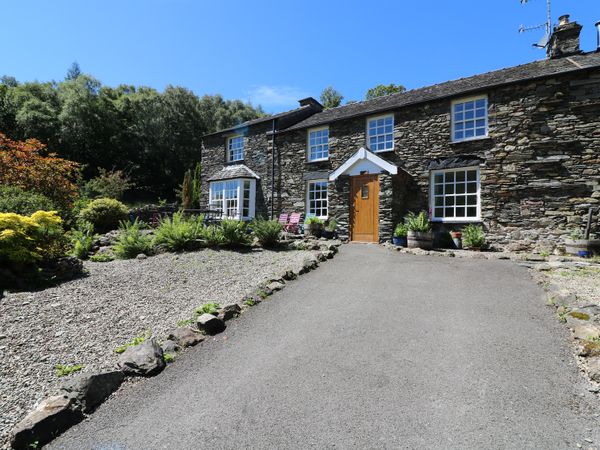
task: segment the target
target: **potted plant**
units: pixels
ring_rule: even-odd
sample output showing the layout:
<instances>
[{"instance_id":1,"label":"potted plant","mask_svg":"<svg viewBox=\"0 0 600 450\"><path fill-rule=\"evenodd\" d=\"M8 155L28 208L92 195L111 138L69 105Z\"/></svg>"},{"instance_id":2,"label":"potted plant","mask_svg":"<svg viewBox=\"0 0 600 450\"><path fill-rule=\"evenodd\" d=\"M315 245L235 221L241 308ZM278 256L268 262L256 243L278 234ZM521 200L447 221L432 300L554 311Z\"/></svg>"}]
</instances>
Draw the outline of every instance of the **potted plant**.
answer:
<instances>
[{"instance_id":1,"label":"potted plant","mask_svg":"<svg viewBox=\"0 0 600 450\"><path fill-rule=\"evenodd\" d=\"M585 238L584 233L578 229L573 229L568 238L565 239L566 251L568 254L575 255L583 257L590 257L590 240Z\"/></svg>"},{"instance_id":2,"label":"potted plant","mask_svg":"<svg viewBox=\"0 0 600 450\"><path fill-rule=\"evenodd\" d=\"M481 225L468 224L463 230L462 233L462 242L465 248L476 250L480 250L484 247L485 243L485 234Z\"/></svg>"},{"instance_id":3,"label":"potted plant","mask_svg":"<svg viewBox=\"0 0 600 450\"><path fill-rule=\"evenodd\" d=\"M394 245L398 246L407 247L407 234L408 230L406 225L403 223L398 223L395 228L393 234L392 241Z\"/></svg>"},{"instance_id":4,"label":"potted plant","mask_svg":"<svg viewBox=\"0 0 600 450\"><path fill-rule=\"evenodd\" d=\"M451 231L450 234L455 247L455 248L460 249L462 248L462 232L458 231Z\"/></svg>"},{"instance_id":5,"label":"potted plant","mask_svg":"<svg viewBox=\"0 0 600 450\"><path fill-rule=\"evenodd\" d=\"M433 249L433 234L431 231L431 224L425 212L421 211L418 215L411 212L405 217L405 224L407 228L407 246L411 248Z\"/></svg>"},{"instance_id":6,"label":"potted plant","mask_svg":"<svg viewBox=\"0 0 600 450\"><path fill-rule=\"evenodd\" d=\"M335 237L335 233L337 225L337 221L335 218L331 218L325 225L325 227L322 232L322 237L323 237L327 239L332 239Z\"/></svg>"},{"instance_id":7,"label":"potted plant","mask_svg":"<svg viewBox=\"0 0 600 450\"><path fill-rule=\"evenodd\" d=\"M316 216L311 216L306 219L305 223L305 227L306 233L315 237L321 237L324 226L324 221Z\"/></svg>"}]
</instances>

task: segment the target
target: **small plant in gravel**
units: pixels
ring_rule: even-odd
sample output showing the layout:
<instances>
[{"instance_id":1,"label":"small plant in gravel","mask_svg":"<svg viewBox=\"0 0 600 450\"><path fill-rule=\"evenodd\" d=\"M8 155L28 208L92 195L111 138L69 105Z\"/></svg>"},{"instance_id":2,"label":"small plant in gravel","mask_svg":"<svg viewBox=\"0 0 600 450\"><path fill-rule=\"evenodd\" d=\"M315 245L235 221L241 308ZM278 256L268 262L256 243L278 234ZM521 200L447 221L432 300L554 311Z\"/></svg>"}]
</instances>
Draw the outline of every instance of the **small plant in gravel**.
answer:
<instances>
[{"instance_id":1,"label":"small plant in gravel","mask_svg":"<svg viewBox=\"0 0 600 450\"><path fill-rule=\"evenodd\" d=\"M103 253L98 253L90 257L90 261L95 262L109 262L114 260L115 258L112 254L105 252Z\"/></svg>"},{"instance_id":2,"label":"small plant in gravel","mask_svg":"<svg viewBox=\"0 0 600 450\"><path fill-rule=\"evenodd\" d=\"M274 247L279 243L280 235L283 227L277 220L264 220L260 219L252 222L251 228L254 235L257 239L260 245L265 248Z\"/></svg>"},{"instance_id":3,"label":"small plant in gravel","mask_svg":"<svg viewBox=\"0 0 600 450\"><path fill-rule=\"evenodd\" d=\"M260 289L257 293L257 294L260 298L265 299L269 296L268 295L265 291L261 290Z\"/></svg>"},{"instance_id":4,"label":"small plant in gravel","mask_svg":"<svg viewBox=\"0 0 600 450\"><path fill-rule=\"evenodd\" d=\"M220 307L220 304L215 302L209 302L195 309L195 316L199 316L203 314L213 314L217 312Z\"/></svg>"},{"instance_id":5,"label":"small plant in gravel","mask_svg":"<svg viewBox=\"0 0 600 450\"><path fill-rule=\"evenodd\" d=\"M224 244L231 247L242 246L249 244L250 238L247 229L247 224L241 220L224 219L221 222L221 228Z\"/></svg>"},{"instance_id":6,"label":"small plant in gravel","mask_svg":"<svg viewBox=\"0 0 600 450\"><path fill-rule=\"evenodd\" d=\"M463 246L467 248L482 248L485 244L485 234L483 230L483 227L479 225L469 224L462 230L462 234Z\"/></svg>"},{"instance_id":7,"label":"small plant in gravel","mask_svg":"<svg viewBox=\"0 0 600 450\"><path fill-rule=\"evenodd\" d=\"M127 348L131 346L135 346L145 342L145 340L149 338L151 332L147 331L145 333L134 338L129 342L116 348L115 352L119 354L124 353Z\"/></svg>"},{"instance_id":8,"label":"small plant in gravel","mask_svg":"<svg viewBox=\"0 0 600 450\"><path fill-rule=\"evenodd\" d=\"M214 246L223 245L224 241L223 233L221 228L215 225L210 225L205 227L202 231L202 237L208 246Z\"/></svg>"},{"instance_id":9,"label":"small plant in gravel","mask_svg":"<svg viewBox=\"0 0 600 450\"><path fill-rule=\"evenodd\" d=\"M180 320L177 322L177 326L180 327L189 326L193 324L194 323L193 319L183 319L185 320Z\"/></svg>"},{"instance_id":10,"label":"small plant in gravel","mask_svg":"<svg viewBox=\"0 0 600 450\"><path fill-rule=\"evenodd\" d=\"M72 255L82 259L87 258L92 249L94 241L96 237L94 233L94 225L90 222L81 220L77 222L76 227L68 234L73 247L71 253Z\"/></svg>"},{"instance_id":11,"label":"small plant in gravel","mask_svg":"<svg viewBox=\"0 0 600 450\"><path fill-rule=\"evenodd\" d=\"M55 373L57 377L62 377L67 376L73 373L80 371L83 367L81 364L70 365L66 365L58 364L55 367Z\"/></svg>"},{"instance_id":12,"label":"small plant in gravel","mask_svg":"<svg viewBox=\"0 0 600 450\"><path fill-rule=\"evenodd\" d=\"M150 237L142 233L142 224L137 219L132 223L125 221L121 221L120 232L117 241L113 247L113 250L116 256L121 259L127 259L134 258L140 254L147 254L151 252L152 248L152 242Z\"/></svg>"},{"instance_id":13,"label":"small plant in gravel","mask_svg":"<svg viewBox=\"0 0 600 450\"><path fill-rule=\"evenodd\" d=\"M257 303L251 298L249 298L244 301L245 306L246 305L249 306L253 306Z\"/></svg>"},{"instance_id":14,"label":"small plant in gravel","mask_svg":"<svg viewBox=\"0 0 600 450\"><path fill-rule=\"evenodd\" d=\"M172 218L168 218L161 219L160 223L155 232L154 244L163 246L169 250L178 252L180 251L193 249L197 244L197 240L202 236L203 228L203 219L202 215L196 218L186 218L180 213L175 213Z\"/></svg>"},{"instance_id":15,"label":"small plant in gravel","mask_svg":"<svg viewBox=\"0 0 600 450\"><path fill-rule=\"evenodd\" d=\"M163 357L164 362L168 364L173 362L175 359L175 355L174 355L170 353L165 353L164 352Z\"/></svg>"}]
</instances>

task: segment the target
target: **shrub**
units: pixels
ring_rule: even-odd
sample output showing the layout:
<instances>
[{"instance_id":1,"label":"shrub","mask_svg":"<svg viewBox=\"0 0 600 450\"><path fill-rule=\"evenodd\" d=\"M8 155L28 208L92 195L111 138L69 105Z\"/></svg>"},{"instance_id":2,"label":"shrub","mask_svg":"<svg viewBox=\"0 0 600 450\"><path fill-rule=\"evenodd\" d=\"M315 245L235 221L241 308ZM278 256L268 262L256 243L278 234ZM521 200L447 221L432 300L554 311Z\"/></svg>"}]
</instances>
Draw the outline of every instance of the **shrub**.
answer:
<instances>
[{"instance_id":1,"label":"shrub","mask_svg":"<svg viewBox=\"0 0 600 450\"><path fill-rule=\"evenodd\" d=\"M106 198L102 198L91 201L80 213L80 219L91 222L94 226L95 231L100 232L105 232L117 229L120 223L128 218L128 210L126 206L118 200Z\"/></svg>"},{"instance_id":2,"label":"shrub","mask_svg":"<svg viewBox=\"0 0 600 450\"><path fill-rule=\"evenodd\" d=\"M221 223L221 228L223 237L223 241L225 245L232 246L238 246L247 245L250 239L247 230L247 224L243 221L227 219L223 219Z\"/></svg>"},{"instance_id":3,"label":"shrub","mask_svg":"<svg viewBox=\"0 0 600 450\"><path fill-rule=\"evenodd\" d=\"M0 261L16 263L32 263L40 261L51 260L64 255L66 250L66 241L62 227L62 219L54 212L38 211L29 217L11 213L0 213Z\"/></svg>"},{"instance_id":4,"label":"shrub","mask_svg":"<svg viewBox=\"0 0 600 450\"><path fill-rule=\"evenodd\" d=\"M84 189L87 196L96 198L101 197L106 198L121 199L123 195L126 191L134 186L127 175L122 170L117 170L109 171L99 167L99 175L86 183Z\"/></svg>"},{"instance_id":5,"label":"shrub","mask_svg":"<svg viewBox=\"0 0 600 450\"><path fill-rule=\"evenodd\" d=\"M113 247L113 251L118 258L125 259L135 258L138 254L147 254L151 252L152 246L152 241L150 237L141 233L141 224L137 219L132 223L125 221L121 221L120 232L115 244Z\"/></svg>"},{"instance_id":6,"label":"shrub","mask_svg":"<svg viewBox=\"0 0 600 450\"><path fill-rule=\"evenodd\" d=\"M57 377L61 377L66 376L79 371L84 367L80 364L70 365L66 365L58 364L55 367L55 373Z\"/></svg>"},{"instance_id":7,"label":"shrub","mask_svg":"<svg viewBox=\"0 0 600 450\"><path fill-rule=\"evenodd\" d=\"M81 259L86 259L92 249L94 241L96 237L94 233L94 227L92 223L85 221L79 221L76 227L70 231L69 235L72 246L71 254Z\"/></svg>"},{"instance_id":8,"label":"shrub","mask_svg":"<svg viewBox=\"0 0 600 450\"><path fill-rule=\"evenodd\" d=\"M310 216L305 220L305 224L308 225L323 225L324 223L325 222L321 219L315 216Z\"/></svg>"},{"instance_id":9,"label":"shrub","mask_svg":"<svg viewBox=\"0 0 600 450\"><path fill-rule=\"evenodd\" d=\"M180 213L175 213L172 218L167 218L161 219L158 227L155 232L154 244L161 245L172 251L180 251L193 248L197 245L197 241L202 235L203 228L202 221L202 216L195 218L186 218Z\"/></svg>"},{"instance_id":10,"label":"shrub","mask_svg":"<svg viewBox=\"0 0 600 450\"><path fill-rule=\"evenodd\" d=\"M114 256L110 253L105 252L103 253L98 253L90 257L90 261L97 262L109 262L115 260Z\"/></svg>"},{"instance_id":11,"label":"shrub","mask_svg":"<svg viewBox=\"0 0 600 450\"><path fill-rule=\"evenodd\" d=\"M182 209L188 209L192 207L193 199L192 175L190 170L187 170L184 175L184 179L182 184L181 193Z\"/></svg>"},{"instance_id":12,"label":"shrub","mask_svg":"<svg viewBox=\"0 0 600 450\"><path fill-rule=\"evenodd\" d=\"M431 229L431 224L424 210L417 215L411 212L406 215L404 221L408 231L419 232L429 232Z\"/></svg>"},{"instance_id":13,"label":"shrub","mask_svg":"<svg viewBox=\"0 0 600 450\"><path fill-rule=\"evenodd\" d=\"M214 225L210 225L202 228L202 237L208 246L216 246L220 245L224 243L224 239L223 234L221 227Z\"/></svg>"},{"instance_id":14,"label":"shrub","mask_svg":"<svg viewBox=\"0 0 600 450\"><path fill-rule=\"evenodd\" d=\"M463 246L469 248L482 248L485 243L485 234L483 230L483 227L479 225L469 224L462 231L462 238Z\"/></svg>"},{"instance_id":15,"label":"shrub","mask_svg":"<svg viewBox=\"0 0 600 450\"><path fill-rule=\"evenodd\" d=\"M276 246L279 242L280 234L282 230L282 225L278 221L274 220L255 220L251 227L254 235L258 240L261 246L266 247L271 247Z\"/></svg>"},{"instance_id":16,"label":"shrub","mask_svg":"<svg viewBox=\"0 0 600 450\"><path fill-rule=\"evenodd\" d=\"M13 141L0 132L0 185L16 186L26 191L34 191L44 195L52 200L56 206L63 208L69 206L77 196L77 189L74 182L79 172L79 163L59 158L53 153L44 155L46 148L42 143L34 139L29 139L25 141Z\"/></svg>"},{"instance_id":17,"label":"shrub","mask_svg":"<svg viewBox=\"0 0 600 450\"><path fill-rule=\"evenodd\" d=\"M200 307L196 308L194 312L195 316L199 316L203 314L213 314L217 313L217 312L220 307L219 303L213 302L208 302Z\"/></svg>"},{"instance_id":18,"label":"shrub","mask_svg":"<svg viewBox=\"0 0 600 450\"><path fill-rule=\"evenodd\" d=\"M407 235L408 229L406 225L402 223L398 223L395 228L394 231L394 237L406 237Z\"/></svg>"},{"instance_id":19,"label":"shrub","mask_svg":"<svg viewBox=\"0 0 600 450\"><path fill-rule=\"evenodd\" d=\"M330 232L335 232L337 227L337 219L335 218L333 218L329 220L326 225L326 230Z\"/></svg>"},{"instance_id":20,"label":"shrub","mask_svg":"<svg viewBox=\"0 0 600 450\"><path fill-rule=\"evenodd\" d=\"M39 210L45 210L47 211L56 210L54 203L47 197L36 192L31 191L27 191L15 186L0 186L0 212L11 212L22 215L30 215Z\"/></svg>"}]
</instances>

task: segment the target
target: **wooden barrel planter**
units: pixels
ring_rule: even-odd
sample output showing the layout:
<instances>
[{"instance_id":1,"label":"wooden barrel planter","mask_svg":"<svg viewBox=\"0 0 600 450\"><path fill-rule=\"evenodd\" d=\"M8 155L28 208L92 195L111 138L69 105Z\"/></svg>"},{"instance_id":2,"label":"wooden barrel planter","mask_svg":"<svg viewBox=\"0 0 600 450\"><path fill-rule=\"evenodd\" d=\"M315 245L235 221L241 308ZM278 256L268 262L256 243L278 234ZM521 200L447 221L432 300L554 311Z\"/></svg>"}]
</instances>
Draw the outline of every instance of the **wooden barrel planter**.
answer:
<instances>
[{"instance_id":1,"label":"wooden barrel planter","mask_svg":"<svg viewBox=\"0 0 600 450\"><path fill-rule=\"evenodd\" d=\"M424 232L408 231L407 236L407 248L419 248L429 250L433 249L433 232Z\"/></svg>"},{"instance_id":2,"label":"wooden barrel planter","mask_svg":"<svg viewBox=\"0 0 600 450\"><path fill-rule=\"evenodd\" d=\"M596 254L600 254L600 240L578 239L565 239L566 253L573 255L580 255L580 252L588 252L589 255Z\"/></svg>"}]
</instances>

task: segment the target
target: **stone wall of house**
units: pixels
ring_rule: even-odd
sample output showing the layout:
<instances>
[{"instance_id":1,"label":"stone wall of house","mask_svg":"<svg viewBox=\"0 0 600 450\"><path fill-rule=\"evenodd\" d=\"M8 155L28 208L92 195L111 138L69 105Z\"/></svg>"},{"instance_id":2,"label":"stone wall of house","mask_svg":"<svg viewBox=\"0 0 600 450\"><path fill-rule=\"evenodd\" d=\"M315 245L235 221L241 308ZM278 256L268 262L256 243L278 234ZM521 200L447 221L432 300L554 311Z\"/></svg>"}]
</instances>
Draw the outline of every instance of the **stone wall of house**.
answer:
<instances>
[{"instance_id":1,"label":"stone wall of house","mask_svg":"<svg viewBox=\"0 0 600 450\"><path fill-rule=\"evenodd\" d=\"M378 154L403 169L402 173L388 180L383 176L380 222L382 239L388 239L391 227L409 210L428 210L429 171L428 165L432 159L466 154L479 156L484 162L480 168L482 221L491 243L498 247L527 250L534 248L552 250L574 228L583 228L589 207L596 207L593 219L593 231L598 232L600 193L600 73L596 71L567 75L487 90L479 93L488 95L489 113L489 136L484 139L452 144L450 137L450 99L395 110L395 151ZM278 161L276 211L304 211L307 175L314 178L335 169L366 143L366 116L330 123L330 158L327 162L309 163L306 158L306 129L280 133L276 139ZM340 218L340 228L347 233L348 193L337 191L348 184L344 181L330 186L330 214ZM445 226L447 230L460 228L460 223ZM389 189L393 193L390 207L387 200Z\"/></svg>"},{"instance_id":2,"label":"stone wall of house","mask_svg":"<svg viewBox=\"0 0 600 450\"><path fill-rule=\"evenodd\" d=\"M271 146L271 138L267 133L271 131L272 121L267 121L244 129L237 133L226 135L215 135L203 137L202 160L202 186L201 201L202 205L209 205L209 179L227 165L238 164L243 164L255 172L260 178L256 185L256 216L270 217L270 208L272 169ZM227 163L226 154L226 137L240 134L240 132L244 134L244 160L231 163Z\"/></svg>"}]
</instances>

